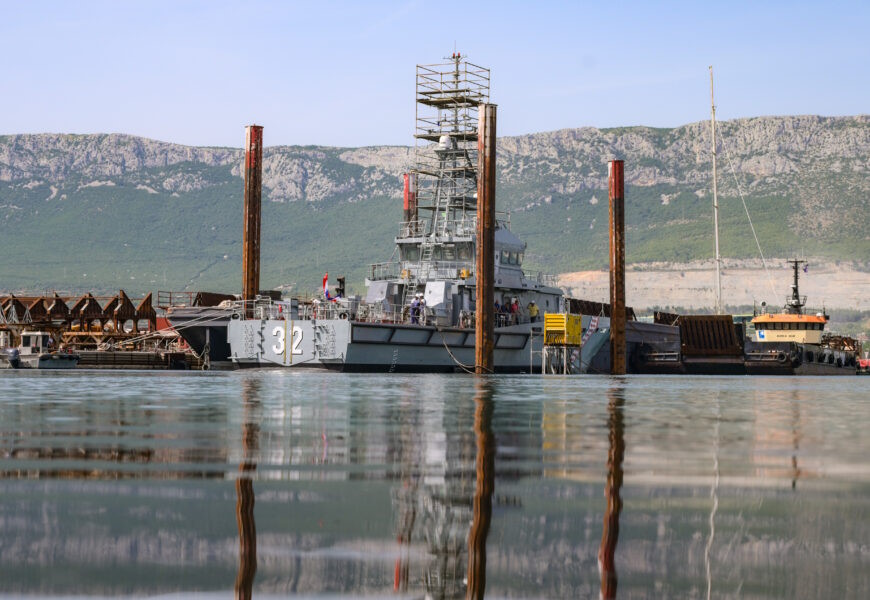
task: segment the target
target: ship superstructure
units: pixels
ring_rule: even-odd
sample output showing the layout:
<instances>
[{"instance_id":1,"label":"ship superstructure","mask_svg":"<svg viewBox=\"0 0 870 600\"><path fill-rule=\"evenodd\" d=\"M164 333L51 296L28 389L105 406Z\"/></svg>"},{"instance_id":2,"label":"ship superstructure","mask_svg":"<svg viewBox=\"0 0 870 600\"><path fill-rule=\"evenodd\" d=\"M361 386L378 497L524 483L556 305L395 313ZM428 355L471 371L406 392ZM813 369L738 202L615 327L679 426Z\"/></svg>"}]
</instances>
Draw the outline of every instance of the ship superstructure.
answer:
<instances>
[{"instance_id":1,"label":"ship superstructure","mask_svg":"<svg viewBox=\"0 0 870 600\"><path fill-rule=\"evenodd\" d=\"M494 306L475 306L475 276L478 164L478 115L480 103L489 102L489 70L471 63L456 52L442 64L417 66L416 84L415 162L404 178L404 207L392 261L370 265L365 297L332 298L324 280L324 298L284 306L264 297L236 304L226 328L231 360L236 366L310 366L359 371L466 371L474 362L476 318L494 319L494 370L524 372L540 370L543 314L566 311L565 300L553 277L528 276L522 268L526 244L510 230L510 215L497 213L494 250ZM609 334L609 319L583 316L584 328L593 324L588 345L576 362L581 371Z\"/></svg>"},{"instance_id":2,"label":"ship superstructure","mask_svg":"<svg viewBox=\"0 0 870 600\"><path fill-rule=\"evenodd\" d=\"M415 165L405 177L403 221L396 239L395 261L373 264L366 282L368 303L383 302L401 321L417 296L422 293L428 316L442 325L470 325L469 316L476 312L474 303L478 160L478 107L489 100L490 70L469 62L455 52L446 63L417 66L416 88ZM510 231L510 216L499 212L495 237L495 300L501 305L515 302L525 310L531 301L543 311L561 311L561 292L551 279L540 274L528 278L522 268L526 244Z\"/></svg>"}]
</instances>

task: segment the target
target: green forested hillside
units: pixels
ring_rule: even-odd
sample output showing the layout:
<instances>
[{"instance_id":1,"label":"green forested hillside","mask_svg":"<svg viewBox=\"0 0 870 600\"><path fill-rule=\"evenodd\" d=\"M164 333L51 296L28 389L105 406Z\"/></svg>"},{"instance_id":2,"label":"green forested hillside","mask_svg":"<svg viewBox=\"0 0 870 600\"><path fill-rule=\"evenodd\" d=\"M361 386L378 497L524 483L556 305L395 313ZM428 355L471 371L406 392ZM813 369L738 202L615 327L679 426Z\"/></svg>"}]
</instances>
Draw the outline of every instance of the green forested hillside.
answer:
<instances>
[{"instance_id":1,"label":"green forested hillside","mask_svg":"<svg viewBox=\"0 0 870 600\"><path fill-rule=\"evenodd\" d=\"M0 290L125 290L134 293L164 289L203 289L237 291L241 286L242 186L239 149L192 148L122 135L74 136L0 136ZM499 139L497 196L500 210L510 210L513 230L528 242L527 267L552 273L607 266L606 161L614 157L625 159L628 262L683 261L710 258L712 251L709 145L702 123L674 129L627 128L616 130L579 129ZM739 180L766 257L798 254L870 263L870 118L773 117L723 123L737 177L724 164L720 181L721 254L732 258L757 257L755 243L736 188ZM401 173L410 167L412 154L409 148L385 147L350 149L311 147L266 148L264 172L262 287L293 283L302 291L316 289L324 271L348 277L349 286L360 290L368 264L389 259L401 216Z\"/></svg>"}]
</instances>

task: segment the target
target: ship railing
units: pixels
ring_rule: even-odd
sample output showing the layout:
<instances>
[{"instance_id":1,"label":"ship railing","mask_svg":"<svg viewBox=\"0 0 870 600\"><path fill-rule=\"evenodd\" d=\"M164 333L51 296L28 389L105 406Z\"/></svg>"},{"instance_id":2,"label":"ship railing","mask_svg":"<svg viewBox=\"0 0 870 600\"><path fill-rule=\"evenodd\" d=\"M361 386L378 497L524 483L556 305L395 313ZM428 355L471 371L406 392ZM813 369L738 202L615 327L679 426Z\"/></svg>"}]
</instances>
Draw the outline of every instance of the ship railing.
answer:
<instances>
[{"instance_id":1,"label":"ship railing","mask_svg":"<svg viewBox=\"0 0 870 600\"><path fill-rule=\"evenodd\" d=\"M369 279L373 281L382 280L397 279L404 278L402 272L402 262L391 262L375 263L370 265L370 274Z\"/></svg>"},{"instance_id":2,"label":"ship railing","mask_svg":"<svg viewBox=\"0 0 870 600\"><path fill-rule=\"evenodd\" d=\"M435 260L425 262L397 261L385 263L378 263L370 265L369 280L398 280L423 282L433 279L459 279L471 277L473 270L473 264L471 260L457 260L451 261Z\"/></svg>"},{"instance_id":3,"label":"ship railing","mask_svg":"<svg viewBox=\"0 0 870 600\"><path fill-rule=\"evenodd\" d=\"M187 291L168 291L158 290L157 297L157 307L163 309L176 306L193 306L197 292Z\"/></svg>"},{"instance_id":4,"label":"ship railing","mask_svg":"<svg viewBox=\"0 0 870 600\"><path fill-rule=\"evenodd\" d=\"M226 305L244 318L265 319L272 319L270 320L290 318L292 310L290 300L283 300L277 301L267 297L259 297L254 300L244 300L228 301L221 305Z\"/></svg>"},{"instance_id":5,"label":"ship railing","mask_svg":"<svg viewBox=\"0 0 870 600\"><path fill-rule=\"evenodd\" d=\"M537 283L538 283L552 287L558 287L558 276L538 271L528 272L524 271L526 278Z\"/></svg>"},{"instance_id":6,"label":"ship railing","mask_svg":"<svg viewBox=\"0 0 870 600\"><path fill-rule=\"evenodd\" d=\"M465 218L448 220L438 220L436 236L441 237L451 236L458 237L472 237L476 235L477 225L477 217L473 212L469 212ZM403 238L416 238L428 236L432 233L429 229L430 219L417 219L415 220L401 222L398 237ZM507 211L496 211L496 220L498 227L509 230L511 229L511 213Z\"/></svg>"},{"instance_id":7,"label":"ship railing","mask_svg":"<svg viewBox=\"0 0 870 600\"><path fill-rule=\"evenodd\" d=\"M443 279L465 279L472 276L474 267L473 261L469 260L461 261L454 261L435 260L422 264L418 267L413 267L409 270L416 275L418 279L424 280ZM419 269L415 274L415 268Z\"/></svg>"},{"instance_id":8,"label":"ship railing","mask_svg":"<svg viewBox=\"0 0 870 600\"><path fill-rule=\"evenodd\" d=\"M410 322L410 308L397 304L392 304L385 302L376 302L378 303L362 304L357 311L356 320L369 323L393 323L404 324Z\"/></svg>"},{"instance_id":9,"label":"ship railing","mask_svg":"<svg viewBox=\"0 0 870 600\"><path fill-rule=\"evenodd\" d=\"M815 307L803 306L801 310L802 314L806 315L823 316L827 318L828 314L825 307ZM756 309L755 313L763 315L766 314L779 314L783 309L783 307L773 307L766 304L763 306ZM789 308L788 301L785 306L785 310ZM804 302L806 297L802 297ZM791 297L787 298L790 302Z\"/></svg>"},{"instance_id":10,"label":"ship railing","mask_svg":"<svg viewBox=\"0 0 870 600\"><path fill-rule=\"evenodd\" d=\"M390 323L414 325L433 325L474 329L477 316L476 311L468 310L458 310L458 319L455 323L443 315L439 316L436 310L430 307L424 307L414 320L410 306L380 302L369 304L361 304L356 313L355 320L370 323ZM518 324L526 324L531 321L530 317L526 312L522 311L516 314L491 311L490 316L495 327L505 327ZM543 325L543 321L539 318L537 322Z\"/></svg>"},{"instance_id":11,"label":"ship railing","mask_svg":"<svg viewBox=\"0 0 870 600\"><path fill-rule=\"evenodd\" d=\"M420 237L424 235L426 228L426 221L421 219L406 221L400 223L400 230L398 236L400 238L409 238Z\"/></svg>"},{"instance_id":12,"label":"ship railing","mask_svg":"<svg viewBox=\"0 0 870 600\"><path fill-rule=\"evenodd\" d=\"M436 279L465 279L473 276L474 267L473 260L433 260L426 262L398 261L371 264L369 280L403 280L408 281L413 279L420 282ZM552 287L558 287L558 276L542 272L524 272L526 279L538 283Z\"/></svg>"}]
</instances>

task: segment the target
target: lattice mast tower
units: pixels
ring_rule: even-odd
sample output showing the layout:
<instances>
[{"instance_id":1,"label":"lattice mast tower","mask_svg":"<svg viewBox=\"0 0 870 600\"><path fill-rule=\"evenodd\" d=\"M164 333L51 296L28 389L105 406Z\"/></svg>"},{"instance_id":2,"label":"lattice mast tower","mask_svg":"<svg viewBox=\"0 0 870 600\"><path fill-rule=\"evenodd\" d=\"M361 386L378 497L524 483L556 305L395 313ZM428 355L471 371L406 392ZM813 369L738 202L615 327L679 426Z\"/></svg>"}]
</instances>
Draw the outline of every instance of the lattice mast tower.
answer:
<instances>
[{"instance_id":1,"label":"lattice mast tower","mask_svg":"<svg viewBox=\"0 0 870 600\"><path fill-rule=\"evenodd\" d=\"M439 243L457 227L471 226L476 214L478 113L478 106L489 99L490 70L467 62L459 53L454 53L447 63L416 66L416 97L415 166L418 231L424 238L422 259L426 259L427 247Z\"/></svg>"}]
</instances>

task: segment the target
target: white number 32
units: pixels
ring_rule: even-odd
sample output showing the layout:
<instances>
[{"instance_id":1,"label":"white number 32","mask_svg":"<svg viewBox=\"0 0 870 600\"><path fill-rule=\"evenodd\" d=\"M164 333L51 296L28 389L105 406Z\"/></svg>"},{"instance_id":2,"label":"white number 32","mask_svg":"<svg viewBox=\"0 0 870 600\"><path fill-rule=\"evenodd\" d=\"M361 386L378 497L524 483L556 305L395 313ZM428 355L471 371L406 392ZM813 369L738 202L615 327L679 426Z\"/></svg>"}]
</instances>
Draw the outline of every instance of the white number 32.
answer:
<instances>
[{"instance_id":1,"label":"white number 32","mask_svg":"<svg viewBox=\"0 0 870 600\"><path fill-rule=\"evenodd\" d=\"M276 354L283 354L285 351L285 329L280 326L276 326L273 330L272 335L276 338L276 342L272 347L273 352ZM291 349L291 355L301 355L302 353L301 345L303 334L301 328L293 326L291 333L292 342Z\"/></svg>"}]
</instances>

